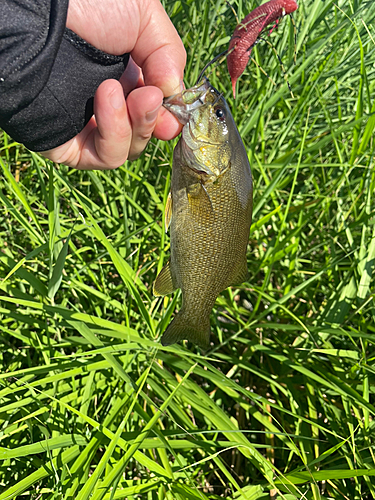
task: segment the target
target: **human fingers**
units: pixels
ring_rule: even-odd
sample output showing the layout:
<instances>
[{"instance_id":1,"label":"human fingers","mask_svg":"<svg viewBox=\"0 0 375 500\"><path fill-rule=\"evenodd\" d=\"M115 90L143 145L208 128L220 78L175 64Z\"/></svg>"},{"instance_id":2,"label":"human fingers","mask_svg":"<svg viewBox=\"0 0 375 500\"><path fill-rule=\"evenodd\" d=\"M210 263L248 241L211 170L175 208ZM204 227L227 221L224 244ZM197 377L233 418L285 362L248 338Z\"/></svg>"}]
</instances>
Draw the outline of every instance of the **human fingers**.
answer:
<instances>
[{"instance_id":1,"label":"human fingers","mask_svg":"<svg viewBox=\"0 0 375 500\"><path fill-rule=\"evenodd\" d=\"M183 73L186 62L186 52L182 42L176 30L161 4L158 0L139 0L140 17L141 23L137 40L131 53L133 58L136 63L142 70L144 81L146 85L150 85L158 87L163 91L164 96L168 96L181 91L182 87Z\"/></svg>"},{"instance_id":2,"label":"human fingers","mask_svg":"<svg viewBox=\"0 0 375 500\"><path fill-rule=\"evenodd\" d=\"M128 110L132 126L132 138L128 158L132 160L137 158L145 148L154 131L158 116L163 100L163 94L161 90L156 87L148 86L135 89L131 92L127 99Z\"/></svg>"},{"instance_id":3,"label":"human fingers","mask_svg":"<svg viewBox=\"0 0 375 500\"><path fill-rule=\"evenodd\" d=\"M99 160L99 168L115 168L123 164L128 157L129 152L132 139L132 128L131 121L122 86L117 80L107 80L99 86L94 99L94 113L97 127L86 150L86 153L89 164L94 165L95 161Z\"/></svg>"},{"instance_id":4,"label":"human fingers","mask_svg":"<svg viewBox=\"0 0 375 500\"><path fill-rule=\"evenodd\" d=\"M144 81L142 72L140 68L134 61L130 56L128 63L124 72L119 80L122 86L125 97L126 99L130 92L136 88L144 86Z\"/></svg>"},{"instance_id":5,"label":"human fingers","mask_svg":"<svg viewBox=\"0 0 375 500\"><path fill-rule=\"evenodd\" d=\"M68 142L58 147L43 153L47 157L58 163L63 163L78 169L113 169L124 163L128 156L132 138L132 129L123 91L121 84L115 80L106 80L97 89L94 101L94 116L80 133Z\"/></svg>"},{"instance_id":6,"label":"human fingers","mask_svg":"<svg viewBox=\"0 0 375 500\"><path fill-rule=\"evenodd\" d=\"M163 140L170 140L177 136L181 130L181 125L175 117L168 111L164 108L160 107L153 134L157 138ZM149 137L151 134L149 121L147 121L146 131L141 124L145 117L138 104L143 102L142 93L137 92L129 98L127 103L129 111L129 103L131 108L130 112L133 129L133 137ZM130 56L128 65L120 80L126 98L132 90L140 87L144 87L143 73ZM129 153L131 158L136 158L143 149L140 144L144 141L141 140ZM149 109L155 108L155 102L150 102ZM134 123L137 127L137 131L134 130ZM151 93L149 95L152 100Z\"/></svg>"},{"instance_id":7,"label":"human fingers","mask_svg":"<svg viewBox=\"0 0 375 500\"><path fill-rule=\"evenodd\" d=\"M131 53L139 67L143 70L146 85L153 85L163 89L164 97L179 91L179 84L183 77L183 72L186 61L186 53L180 38L159 0L128 0L124 2L116 0L70 0L67 18L67 26L85 40L99 49L110 54L120 55L124 53Z\"/></svg>"},{"instance_id":8,"label":"human fingers","mask_svg":"<svg viewBox=\"0 0 375 500\"><path fill-rule=\"evenodd\" d=\"M177 136L182 130L182 126L176 118L168 111L165 108L161 107L155 127L153 134L155 138L165 141L171 140Z\"/></svg>"}]
</instances>

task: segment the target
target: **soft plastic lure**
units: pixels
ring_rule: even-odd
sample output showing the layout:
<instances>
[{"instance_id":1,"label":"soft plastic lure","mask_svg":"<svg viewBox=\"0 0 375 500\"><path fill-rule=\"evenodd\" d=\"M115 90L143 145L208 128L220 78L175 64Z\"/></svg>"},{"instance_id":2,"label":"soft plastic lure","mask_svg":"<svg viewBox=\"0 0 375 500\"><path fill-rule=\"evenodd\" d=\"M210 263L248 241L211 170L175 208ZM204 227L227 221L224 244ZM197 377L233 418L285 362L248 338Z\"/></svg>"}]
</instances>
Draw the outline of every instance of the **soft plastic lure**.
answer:
<instances>
[{"instance_id":1,"label":"soft plastic lure","mask_svg":"<svg viewBox=\"0 0 375 500\"><path fill-rule=\"evenodd\" d=\"M227 64L232 83L233 94L235 98L235 87L237 80L244 71L249 60L252 49L257 42L258 38L266 27L272 23L278 24L279 19L295 11L298 7L296 0L271 0L256 8L246 16L236 28L230 41L227 53Z\"/></svg>"}]
</instances>

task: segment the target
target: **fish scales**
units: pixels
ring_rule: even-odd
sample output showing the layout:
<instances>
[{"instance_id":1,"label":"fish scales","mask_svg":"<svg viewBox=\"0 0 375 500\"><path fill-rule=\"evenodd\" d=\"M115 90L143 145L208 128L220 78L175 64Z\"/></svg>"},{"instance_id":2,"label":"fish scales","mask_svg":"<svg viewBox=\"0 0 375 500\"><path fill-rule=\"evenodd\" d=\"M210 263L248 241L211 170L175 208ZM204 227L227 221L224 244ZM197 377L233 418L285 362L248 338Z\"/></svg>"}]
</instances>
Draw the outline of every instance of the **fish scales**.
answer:
<instances>
[{"instance_id":1,"label":"fish scales","mask_svg":"<svg viewBox=\"0 0 375 500\"><path fill-rule=\"evenodd\" d=\"M167 107L182 120L186 120L182 135L174 151L171 188L172 215L170 228L171 236L171 258L154 283L154 292L157 296L169 293L178 288L182 290L183 302L181 309L167 329L162 338L163 345L168 345L186 338L204 348L208 347L210 332L210 314L218 294L229 286L242 283L247 277L246 251L251 221L252 205L252 184L250 168L245 149L228 106L222 96L206 81L203 85L188 90L192 109L187 115L179 116L177 104ZM202 102L195 106L194 91ZM222 110L226 120L216 117ZM169 104L182 97L170 98Z\"/></svg>"},{"instance_id":2,"label":"fish scales","mask_svg":"<svg viewBox=\"0 0 375 500\"><path fill-rule=\"evenodd\" d=\"M209 315L220 292L229 286L238 278L237 284L241 282L241 273L246 266L245 258L247 242L243 237L243 229L248 223L249 206L243 206L237 193L240 186L236 186L236 179L232 177L237 173L232 164L232 169L228 169L218 181L217 185L211 184L206 186L207 194L211 200L213 213L204 210L204 202L199 213L192 213L188 191L185 187L186 181L181 174L183 169L177 169L173 172L172 182L173 204L178 204L181 216L172 216L171 227L171 262L176 263L175 276L176 287L181 288L183 296L183 306L180 312L184 311L191 325L203 320L208 321ZM179 147L175 151L174 161L179 157Z\"/></svg>"}]
</instances>

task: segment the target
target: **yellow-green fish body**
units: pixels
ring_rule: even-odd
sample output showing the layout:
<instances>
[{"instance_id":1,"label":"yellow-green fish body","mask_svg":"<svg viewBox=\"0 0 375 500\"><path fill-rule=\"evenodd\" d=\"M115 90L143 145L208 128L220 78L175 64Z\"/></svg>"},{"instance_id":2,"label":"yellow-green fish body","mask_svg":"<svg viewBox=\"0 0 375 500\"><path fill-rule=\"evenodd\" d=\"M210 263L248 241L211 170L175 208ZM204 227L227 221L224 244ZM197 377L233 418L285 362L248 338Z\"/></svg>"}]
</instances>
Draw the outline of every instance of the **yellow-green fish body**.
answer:
<instances>
[{"instance_id":1,"label":"yellow-green fish body","mask_svg":"<svg viewBox=\"0 0 375 500\"><path fill-rule=\"evenodd\" d=\"M184 125L181 137L174 151L171 190L171 206L167 207L167 220L172 212L170 227L171 241L171 258L154 283L154 295L165 295L180 287L184 298L182 307L163 335L161 344L168 345L183 339L188 339L204 348L208 348L210 332L210 314L219 293L229 286L242 283L248 277L246 253L252 214L252 183L250 167L245 149L228 106L223 97L206 79L204 84L192 88L165 100L164 104Z\"/></svg>"}]
</instances>

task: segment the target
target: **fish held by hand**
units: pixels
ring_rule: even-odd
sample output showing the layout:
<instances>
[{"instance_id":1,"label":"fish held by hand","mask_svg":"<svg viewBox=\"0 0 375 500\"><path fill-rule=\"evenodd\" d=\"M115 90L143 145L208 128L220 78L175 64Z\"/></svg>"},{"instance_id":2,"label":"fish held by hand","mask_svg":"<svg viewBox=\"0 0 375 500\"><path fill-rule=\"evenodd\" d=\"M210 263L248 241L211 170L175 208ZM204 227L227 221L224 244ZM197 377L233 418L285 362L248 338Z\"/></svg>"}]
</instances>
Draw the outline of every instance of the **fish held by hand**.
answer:
<instances>
[{"instance_id":1,"label":"fish held by hand","mask_svg":"<svg viewBox=\"0 0 375 500\"><path fill-rule=\"evenodd\" d=\"M153 292L157 296L167 295L180 287L183 298L182 308L167 328L161 339L162 345L170 345L185 338L205 349L209 346L210 328L210 314L218 294L231 285L237 285L246 280L248 274L246 256L252 213L252 181L250 167L245 149L229 108L224 98L206 79L203 83L164 100L164 106L184 125L181 137L174 150L172 171L171 192L166 209L166 228L170 225L170 237L171 257L154 282Z\"/></svg>"}]
</instances>

